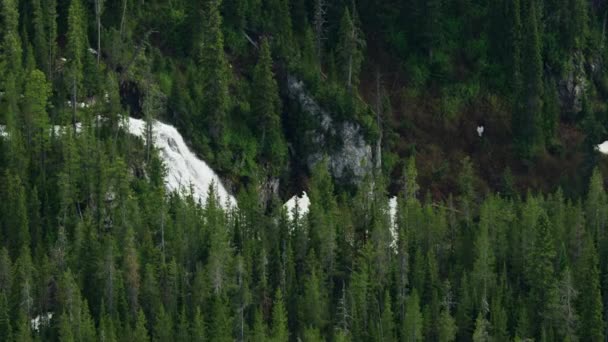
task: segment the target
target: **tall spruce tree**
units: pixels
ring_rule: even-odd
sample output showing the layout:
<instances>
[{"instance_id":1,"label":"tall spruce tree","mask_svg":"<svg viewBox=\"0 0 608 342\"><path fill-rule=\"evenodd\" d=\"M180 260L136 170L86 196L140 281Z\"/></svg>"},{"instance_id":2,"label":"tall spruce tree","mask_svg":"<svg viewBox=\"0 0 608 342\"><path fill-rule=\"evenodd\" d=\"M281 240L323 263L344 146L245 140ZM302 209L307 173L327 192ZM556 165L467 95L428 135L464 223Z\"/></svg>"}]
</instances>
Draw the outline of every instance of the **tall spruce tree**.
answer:
<instances>
[{"instance_id":1,"label":"tall spruce tree","mask_svg":"<svg viewBox=\"0 0 608 342\"><path fill-rule=\"evenodd\" d=\"M544 140L542 135L543 91L543 63L541 51L542 50L538 14L536 1L532 0L528 4L524 11L523 31L528 33L523 37L522 52L522 80L523 84L518 97L519 98L518 105L514 105L514 111L512 119L512 126L514 138L514 142L518 152L523 158L531 158L537 155L544 147Z\"/></svg>"},{"instance_id":2,"label":"tall spruce tree","mask_svg":"<svg viewBox=\"0 0 608 342\"><path fill-rule=\"evenodd\" d=\"M598 264L598 255L593 240L587 237L582 253L583 253L578 264L577 280L578 290L581 295L577 297L577 308L580 315L580 321L578 335L581 341L600 341L604 340L604 334L605 322L602 315L604 309L600 287L600 274Z\"/></svg>"},{"instance_id":3,"label":"tall spruce tree","mask_svg":"<svg viewBox=\"0 0 608 342\"><path fill-rule=\"evenodd\" d=\"M268 170L271 175L276 176L280 174L284 169L287 157L287 153L285 141L281 124L281 103L277 84L272 69L273 65L271 56L270 45L267 39L263 39L261 44L258 62L254 70L252 85L252 111L255 119L258 123L260 139L261 152L260 161Z\"/></svg>"},{"instance_id":4,"label":"tall spruce tree","mask_svg":"<svg viewBox=\"0 0 608 342\"><path fill-rule=\"evenodd\" d=\"M200 56L200 68L202 81L203 99L202 98L204 112L207 117L200 123L207 123L211 139L214 146L223 146L224 142L224 133L227 115L229 108L229 95L228 88L230 79L228 65L224 50L224 40L222 30L222 18L220 12L222 0L205 0L204 3L203 37Z\"/></svg>"},{"instance_id":5,"label":"tall spruce tree","mask_svg":"<svg viewBox=\"0 0 608 342\"><path fill-rule=\"evenodd\" d=\"M356 9L353 4L352 15L348 8L344 8L344 13L341 20L339 30L339 38L337 47L338 63L341 69L340 78L345 86L349 89L353 87L357 87L359 83L359 76L364 56L363 51L366 45L362 32L358 25Z\"/></svg>"},{"instance_id":6,"label":"tall spruce tree","mask_svg":"<svg viewBox=\"0 0 608 342\"><path fill-rule=\"evenodd\" d=\"M80 0L71 0L69 9L68 22L67 44L68 58L68 69L69 87L71 95L72 116L71 120L74 130L76 129L78 100L80 88L82 88L84 56L86 45L86 31L85 14L84 9Z\"/></svg>"}]
</instances>

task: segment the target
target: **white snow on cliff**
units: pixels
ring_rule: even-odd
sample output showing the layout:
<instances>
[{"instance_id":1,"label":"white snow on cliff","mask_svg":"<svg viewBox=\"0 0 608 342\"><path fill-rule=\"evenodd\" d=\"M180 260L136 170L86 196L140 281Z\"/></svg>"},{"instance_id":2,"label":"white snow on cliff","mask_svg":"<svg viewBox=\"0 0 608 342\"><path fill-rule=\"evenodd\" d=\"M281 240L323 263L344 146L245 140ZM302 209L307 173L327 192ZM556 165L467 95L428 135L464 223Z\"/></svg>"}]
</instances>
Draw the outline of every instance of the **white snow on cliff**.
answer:
<instances>
[{"instance_id":1,"label":"white snow on cliff","mask_svg":"<svg viewBox=\"0 0 608 342\"><path fill-rule=\"evenodd\" d=\"M596 148L600 153L604 154L608 154L608 140L596 146Z\"/></svg>"},{"instance_id":2,"label":"white snow on cliff","mask_svg":"<svg viewBox=\"0 0 608 342\"><path fill-rule=\"evenodd\" d=\"M39 315L32 319L31 320L30 322L32 330L37 331L42 327L44 327L49 326L50 322L53 317L53 313L52 312L48 312L45 314Z\"/></svg>"},{"instance_id":3,"label":"white snow on cliff","mask_svg":"<svg viewBox=\"0 0 608 342\"><path fill-rule=\"evenodd\" d=\"M180 193L189 193L191 187L194 198L199 200L204 204L207 199L209 187L213 185L221 203L226 208L231 208L236 206L236 200L224 187L219 177L205 162L201 160L189 149L184 140L175 127L163 123L156 120L153 124L153 144L157 147L167 169L166 184L168 190ZM144 120L128 118L128 131L132 134L137 136L144 137L145 133L146 124Z\"/></svg>"},{"instance_id":4,"label":"white snow on cliff","mask_svg":"<svg viewBox=\"0 0 608 342\"><path fill-rule=\"evenodd\" d=\"M397 232L397 219L398 201L396 196L389 199L389 207L390 223L391 223L389 228L391 233L392 239L391 245L394 249L396 247L397 237L398 239Z\"/></svg>"},{"instance_id":5,"label":"white snow on cliff","mask_svg":"<svg viewBox=\"0 0 608 342\"><path fill-rule=\"evenodd\" d=\"M301 196L296 195L291 198L284 204L284 208L286 209L289 220L293 220L294 215L294 211L297 205L298 210L298 214L300 218L307 214L309 210L310 202L309 198L306 192L303 192Z\"/></svg>"}]
</instances>

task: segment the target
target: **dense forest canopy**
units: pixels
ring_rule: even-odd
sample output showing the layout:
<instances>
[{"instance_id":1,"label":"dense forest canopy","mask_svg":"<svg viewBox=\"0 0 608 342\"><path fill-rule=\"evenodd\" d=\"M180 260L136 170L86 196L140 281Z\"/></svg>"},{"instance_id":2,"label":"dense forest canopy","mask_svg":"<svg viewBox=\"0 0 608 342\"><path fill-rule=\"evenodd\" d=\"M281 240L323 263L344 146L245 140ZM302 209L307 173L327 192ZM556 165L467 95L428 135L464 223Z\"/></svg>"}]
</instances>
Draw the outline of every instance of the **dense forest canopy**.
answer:
<instances>
[{"instance_id":1,"label":"dense forest canopy","mask_svg":"<svg viewBox=\"0 0 608 342\"><path fill-rule=\"evenodd\" d=\"M605 341L608 336L608 203L604 177L608 165L595 146L608 138L608 69L605 63L608 5L604 0L107 0L0 0L0 341ZM224 207L212 186L203 202L191 192L170 192L166 186L167 167L153 139L155 119L176 126L192 149L219 173L238 204ZM311 207L287 213L282 201L303 189L309 194ZM125 129L130 117L145 119L145 132L137 137Z\"/></svg>"}]
</instances>

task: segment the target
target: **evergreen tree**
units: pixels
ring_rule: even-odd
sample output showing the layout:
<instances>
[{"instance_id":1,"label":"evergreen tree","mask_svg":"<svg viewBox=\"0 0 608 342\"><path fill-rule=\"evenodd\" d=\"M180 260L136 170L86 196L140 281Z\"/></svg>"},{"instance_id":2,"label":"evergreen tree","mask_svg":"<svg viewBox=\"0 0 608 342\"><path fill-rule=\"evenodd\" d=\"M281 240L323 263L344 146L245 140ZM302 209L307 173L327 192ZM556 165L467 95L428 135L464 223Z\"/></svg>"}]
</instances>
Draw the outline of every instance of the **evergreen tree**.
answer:
<instances>
[{"instance_id":1,"label":"evergreen tree","mask_svg":"<svg viewBox=\"0 0 608 342\"><path fill-rule=\"evenodd\" d=\"M559 301L557 311L557 328L561 336L567 341L577 341L576 330L579 318L577 313L576 302L579 294L575 287L573 275L568 266L562 272L562 276L557 289Z\"/></svg>"},{"instance_id":2,"label":"evergreen tree","mask_svg":"<svg viewBox=\"0 0 608 342\"><path fill-rule=\"evenodd\" d=\"M380 333L379 336L379 340L387 341L391 341L395 340L394 329L394 320L393 313L391 307L391 303L392 303L390 295L388 291L385 291L384 299L383 304L383 309L379 321L379 329Z\"/></svg>"},{"instance_id":3,"label":"evergreen tree","mask_svg":"<svg viewBox=\"0 0 608 342\"><path fill-rule=\"evenodd\" d=\"M212 323L210 327L210 337L212 341L225 342L233 341L232 332L232 319L230 312L229 303L224 294L220 296L216 296L213 302L213 318Z\"/></svg>"},{"instance_id":4,"label":"evergreen tree","mask_svg":"<svg viewBox=\"0 0 608 342\"><path fill-rule=\"evenodd\" d=\"M45 70L48 80L52 83L55 66L55 62L57 50L57 4L56 0L44 0L43 6L45 22L45 29L46 35L45 39L46 43L46 56L47 62L45 63L47 67Z\"/></svg>"},{"instance_id":5,"label":"evergreen tree","mask_svg":"<svg viewBox=\"0 0 608 342\"><path fill-rule=\"evenodd\" d=\"M338 62L342 69L340 74L344 84L349 89L359 86L359 77L361 66L363 59L363 50L366 44L362 32L358 26L356 10L353 5L353 12L352 16L346 7L340 23L339 34L339 39L337 47L338 58Z\"/></svg>"},{"instance_id":6,"label":"evergreen tree","mask_svg":"<svg viewBox=\"0 0 608 342\"><path fill-rule=\"evenodd\" d=\"M84 56L86 45L86 31L85 12L80 0L71 0L69 10L68 22L67 45L69 60L68 70L69 72L69 86L71 94L72 116L72 124L75 131L77 119L76 113L79 91L82 85Z\"/></svg>"},{"instance_id":7,"label":"evergreen tree","mask_svg":"<svg viewBox=\"0 0 608 342\"><path fill-rule=\"evenodd\" d=\"M522 43L523 31L521 16L521 0L513 0L511 1L505 1L506 9L508 36L506 50L505 52L509 55L508 65L509 67L509 75L512 80L510 88L515 94L519 94L522 88L522 82L523 82L521 73L522 71Z\"/></svg>"},{"instance_id":8,"label":"evergreen tree","mask_svg":"<svg viewBox=\"0 0 608 342\"><path fill-rule=\"evenodd\" d=\"M33 43L36 60L38 67L42 70L48 71L49 70L47 54L47 35L46 30L45 15L41 4L41 0L33 0L32 3L33 18L32 21L34 30Z\"/></svg>"},{"instance_id":9,"label":"evergreen tree","mask_svg":"<svg viewBox=\"0 0 608 342\"><path fill-rule=\"evenodd\" d=\"M14 0L3 0L1 5L2 11L2 28L0 31L2 35L0 43L3 53L1 58L0 56L0 65L3 76L7 78L10 73L14 77L13 81L16 81L20 75L22 64L22 44L18 30L19 18L18 1ZM4 81L8 81L8 79L4 77Z\"/></svg>"},{"instance_id":10,"label":"evergreen tree","mask_svg":"<svg viewBox=\"0 0 608 342\"><path fill-rule=\"evenodd\" d=\"M589 17L588 10L588 2L583 0L569 0L567 5L564 9L564 16L566 17L567 23L566 29L568 30L567 40L568 48L575 50L579 50L586 47L586 40L588 36Z\"/></svg>"},{"instance_id":11,"label":"evergreen tree","mask_svg":"<svg viewBox=\"0 0 608 342\"><path fill-rule=\"evenodd\" d=\"M454 318L450 315L449 308L444 308L440 313L438 329L438 341L443 342L450 342L455 340L456 338L457 327Z\"/></svg>"},{"instance_id":12,"label":"evergreen tree","mask_svg":"<svg viewBox=\"0 0 608 342\"><path fill-rule=\"evenodd\" d=\"M25 127L25 133L27 144L29 148L36 160L34 164L44 174L46 169L44 164L45 152L48 142L49 120L46 109L48 104L48 100L51 90L46 81L44 73L36 69L31 71L26 82L24 95L25 103L23 114Z\"/></svg>"},{"instance_id":13,"label":"evergreen tree","mask_svg":"<svg viewBox=\"0 0 608 342\"><path fill-rule=\"evenodd\" d=\"M198 342L202 342L206 340L206 335L205 322L202 315L200 307L196 306L192 323L192 331L191 333L192 341Z\"/></svg>"},{"instance_id":14,"label":"evergreen tree","mask_svg":"<svg viewBox=\"0 0 608 342\"><path fill-rule=\"evenodd\" d=\"M134 319L135 318L139 309L139 304L138 300L140 288L139 263L134 238L134 231L129 227L126 233L126 245L124 249L123 266L123 271L125 282L125 287L127 291L127 299L131 313Z\"/></svg>"},{"instance_id":15,"label":"evergreen tree","mask_svg":"<svg viewBox=\"0 0 608 342\"><path fill-rule=\"evenodd\" d=\"M538 313L534 321L537 328L542 329L538 331L539 337L542 330L550 328L551 310L556 302L555 294L556 288L555 289L556 282L554 272L554 259L556 255L552 233L549 220L544 212L538 218L536 229L535 239L530 266L530 276L531 298L533 303L534 311Z\"/></svg>"},{"instance_id":16,"label":"evergreen tree","mask_svg":"<svg viewBox=\"0 0 608 342\"><path fill-rule=\"evenodd\" d=\"M265 323L264 324L261 311L259 308L254 311L253 316L253 325L251 330L250 335L251 340L255 342L259 342L268 340Z\"/></svg>"},{"instance_id":17,"label":"evergreen tree","mask_svg":"<svg viewBox=\"0 0 608 342\"><path fill-rule=\"evenodd\" d=\"M536 1L529 1L529 5L524 12L526 14L523 26L523 31L527 32L522 47L522 73L523 87L519 97L522 107L516 106L513 115L513 132L515 140L515 144L521 156L525 158L531 158L538 154L543 148L542 126L543 96L543 62L541 52L541 43L538 14Z\"/></svg>"},{"instance_id":18,"label":"evergreen tree","mask_svg":"<svg viewBox=\"0 0 608 342\"><path fill-rule=\"evenodd\" d=\"M283 136L281 126L281 102L279 96L278 87L272 69L272 58L269 44L266 38L261 43L259 60L254 70L252 85L252 112L258 123L260 130L261 162L268 170L271 175L276 176L280 174L286 165L287 152L285 146L285 139Z\"/></svg>"},{"instance_id":19,"label":"evergreen tree","mask_svg":"<svg viewBox=\"0 0 608 342\"><path fill-rule=\"evenodd\" d=\"M135 327L133 334L133 341L136 342L148 342L150 341L147 329L146 328L146 319L144 314L142 310L140 309L138 313L137 319Z\"/></svg>"},{"instance_id":20,"label":"evergreen tree","mask_svg":"<svg viewBox=\"0 0 608 342\"><path fill-rule=\"evenodd\" d=\"M415 289L410 295L406 301L406 312L404 324L404 334L402 337L403 341L411 342L422 341L423 336L422 333L423 323L423 319L422 314L420 310L419 298Z\"/></svg>"},{"instance_id":21,"label":"evergreen tree","mask_svg":"<svg viewBox=\"0 0 608 342\"><path fill-rule=\"evenodd\" d=\"M160 310L156 316L156 323L154 327L154 331L153 340L158 342L169 341L174 341L173 326L171 316L165 311L164 306L161 305Z\"/></svg>"},{"instance_id":22,"label":"evergreen tree","mask_svg":"<svg viewBox=\"0 0 608 342\"><path fill-rule=\"evenodd\" d=\"M215 146L223 146L226 121L226 117L229 109L229 97L228 88L230 76L229 77L228 63L224 51L224 40L221 28L222 19L220 14L221 0L205 0L205 19L203 22L203 38L201 50L200 66L202 82L203 98L203 107L207 116L207 120L210 136L213 141Z\"/></svg>"},{"instance_id":23,"label":"evergreen tree","mask_svg":"<svg viewBox=\"0 0 608 342\"><path fill-rule=\"evenodd\" d=\"M479 229L475 246L476 248L476 259L474 265L472 276L472 280L474 281L477 300L486 300L492 291L495 277L494 264L495 259L493 251L490 245L489 228L492 223L492 219L490 211L493 209L490 205L488 200L482 205L481 212L481 216L479 225Z\"/></svg>"},{"instance_id":24,"label":"evergreen tree","mask_svg":"<svg viewBox=\"0 0 608 342\"><path fill-rule=\"evenodd\" d=\"M489 333L490 327L489 323L481 312L480 312L476 320L475 329L474 333L472 338L473 342L488 342L493 341Z\"/></svg>"},{"instance_id":25,"label":"evergreen tree","mask_svg":"<svg viewBox=\"0 0 608 342\"><path fill-rule=\"evenodd\" d=\"M4 176L5 189L2 193L4 200L2 204L2 227L4 232L3 236L6 241L10 242L9 246L12 247L11 254L16 257L23 248L30 248L30 237L26 199L25 188L19 176L6 173Z\"/></svg>"},{"instance_id":26,"label":"evergreen tree","mask_svg":"<svg viewBox=\"0 0 608 342\"><path fill-rule=\"evenodd\" d=\"M16 132L18 111L18 100L21 93L22 49L22 44L18 30L19 16L17 0L2 0L1 4L0 19L2 19L2 25L0 31L0 51L3 51L0 55L0 85L4 90L3 100L6 104L3 110L4 117L3 118L6 123L6 131L12 138L9 147L9 157L15 170L19 170L23 167L23 163L19 159L22 154L20 138Z\"/></svg>"},{"instance_id":27,"label":"evergreen tree","mask_svg":"<svg viewBox=\"0 0 608 342\"><path fill-rule=\"evenodd\" d=\"M577 298L577 310L580 315L580 321L578 335L581 341L600 341L604 339L604 331L605 323L602 316L603 308L602 296L600 289L597 251L592 240L587 238L583 252L583 254L580 258L577 275L578 292L582 294Z\"/></svg>"},{"instance_id":28,"label":"evergreen tree","mask_svg":"<svg viewBox=\"0 0 608 342\"><path fill-rule=\"evenodd\" d=\"M272 330L271 337L272 341L280 342L281 341L289 341L289 334L287 322L287 313L285 307L283 296L280 287L276 292L272 314Z\"/></svg>"},{"instance_id":29,"label":"evergreen tree","mask_svg":"<svg viewBox=\"0 0 608 342\"><path fill-rule=\"evenodd\" d=\"M185 309L183 305L179 315L178 323L176 326L176 331L175 340L178 342L188 342L192 341L190 333L190 328L187 315Z\"/></svg>"},{"instance_id":30,"label":"evergreen tree","mask_svg":"<svg viewBox=\"0 0 608 342\"><path fill-rule=\"evenodd\" d=\"M0 340L5 341L12 341L12 331L9 313L9 306L8 299L4 291L0 291Z\"/></svg>"}]
</instances>

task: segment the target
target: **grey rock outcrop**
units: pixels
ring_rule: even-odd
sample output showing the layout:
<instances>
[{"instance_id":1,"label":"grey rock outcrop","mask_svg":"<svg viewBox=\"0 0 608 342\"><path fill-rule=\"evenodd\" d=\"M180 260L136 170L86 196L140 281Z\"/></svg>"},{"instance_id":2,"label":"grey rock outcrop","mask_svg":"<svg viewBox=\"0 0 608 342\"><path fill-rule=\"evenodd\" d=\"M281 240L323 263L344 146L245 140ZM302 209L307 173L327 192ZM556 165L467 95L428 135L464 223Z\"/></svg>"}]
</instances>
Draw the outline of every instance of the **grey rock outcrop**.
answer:
<instances>
[{"instance_id":1,"label":"grey rock outcrop","mask_svg":"<svg viewBox=\"0 0 608 342\"><path fill-rule=\"evenodd\" d=\"M558 83L558 91L562 109L566 112L576 116L581 113L582 109L584 95L588 84L588 76L585 68L584 57L582 53L578 52L573 54L568 64L568 69L566 73Z\"/></svg>"},{"instance_id":2,"label":"grey rock outcrop","mask_svg":"<svg viewBox=\"0 0 608 342\"><path fill-rule=\"evenodd\" d=\"M303 114L308 116L308 121L313 122L312 126L305 128L304 137L308 152L304 157L308 167L312 168L318 163L327 158L331 173L338 181L346 183L358 183L373 170L373 153L372 148L365 138L360 125L354 122L346 120L342 121L334 119L331 114L322 108L318 103L307 91L303 82L292 76L288 76L287 84L289 99L297 102Z\"/></svg>"}]
</instances>

